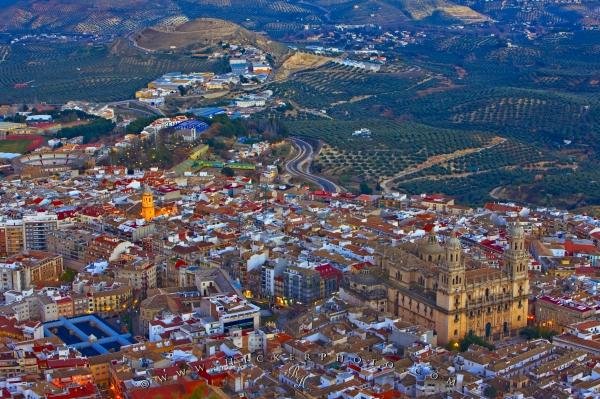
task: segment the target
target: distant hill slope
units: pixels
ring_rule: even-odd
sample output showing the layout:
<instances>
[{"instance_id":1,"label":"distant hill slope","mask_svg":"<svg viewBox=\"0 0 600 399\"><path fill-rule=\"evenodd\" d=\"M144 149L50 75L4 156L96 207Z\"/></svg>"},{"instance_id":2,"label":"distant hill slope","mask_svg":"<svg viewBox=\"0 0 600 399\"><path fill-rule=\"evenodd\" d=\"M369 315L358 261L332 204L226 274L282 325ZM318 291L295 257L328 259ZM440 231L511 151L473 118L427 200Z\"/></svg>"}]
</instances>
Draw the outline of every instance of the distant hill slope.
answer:
<instances>
[{"instance_id":1,"label":"distant hill slope","mask_svg":"<svg viewBox=\"0 0 600 399\"><path fill-rule=\"evenodd\" d=\"M488 17L466 6L459 5L449 0L315 0L314 3L321 7L331 10L331 16L336 22L354 24L361 23L365 24L370 23L385 26L397 25L404 21L413 20L418 21L423 20L438 12L442 13L451 18L467 23L475 23L489 20Z\"/></svg>"},{"instance_id":2,"label":"distant hill slope","mask_svg":"<svg viewBox=\"0 0 600 399\"><path fill-rule=\"evenodd\" d=\"M272 54L278 59L288 53L288 48L260 34L248 30L234 23L218 19L202 18L187 22L167 30L156 27L146 29L135 35L135 43L141 48L153 51L196 51L224 42L252 45Z\"/></svg>"},{"instance_id":3,"label":"distant hill slope","mask_svg":"<svg viewBox=\"0 0 600 399\"><path fill-rule=\"evenodd\" d=\"M422 20L432 16L435 12L440 12L450 17L466 23L476 23L490 20L488 17L466 6L460 5L448 0L387 0L388 3L393 4L402 9L414 20Z\"/></svg>"},{"instance_id":4,"label":"distant hill slope","mask_svg":"<svg viewBox=\"0 0 600 399\"><path fill-rule=\"evenodd\" d=\"M319 67L332 60L331 58L314 54L297 52L286 59L277 72L275 78L276 81L282 81L288 78L295 73L302 70Z\"/></svg>"},{"instance_id":5,"label":"distant hill slope","mask_svg":"<svg viewBox=\"0 0 600 399\"><path fill-rule=\"evenodd\" d=\"M488 20L487 16L449 0L232 0L31 0L0 0L0 27L0 31L25 32L34 31L60 33L68 32L113 35L128 33L152 26L160 26L169 29L187 21L199 18L219 18L235 22L253 30L268 32L273 37L284 36L302 29L305 24L317 24L329 22L351 24L374 24L386 27L399 27L411 20L423 20L437 12L467 23Z\"/></svg>"},{"instance_id":6,"label":"distant hill slope","mask_svg":"<svg viewBox=\"0 0 600 399\"><path fill-rule=\"evenodd\" d=\"M115 34L128 32L156 23L165 18L172 17L180 14L179 8L173 0L130 0L126 1L120 0L15 0L9 5L0 8L0 31L18 31L67 32L101 34Z\"/></svg>"}]
</instances>

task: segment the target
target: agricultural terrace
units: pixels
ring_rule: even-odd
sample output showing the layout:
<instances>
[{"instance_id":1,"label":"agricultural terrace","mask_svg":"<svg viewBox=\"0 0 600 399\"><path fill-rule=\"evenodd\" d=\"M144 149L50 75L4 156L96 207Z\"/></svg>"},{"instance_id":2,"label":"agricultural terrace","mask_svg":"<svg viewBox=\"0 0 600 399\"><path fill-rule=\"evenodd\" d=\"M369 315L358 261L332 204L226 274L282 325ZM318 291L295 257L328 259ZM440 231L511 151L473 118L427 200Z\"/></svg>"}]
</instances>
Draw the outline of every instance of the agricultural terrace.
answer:
<instances>
[{"instance_id":1,"label":"agricultural terrace","mask_svg":"<svg viewBox=\"0 0 600 399\"><path fill-rule=\"evenodd\" d=\"M437 93L421 98L415 99L408 107L412 116L438 126L457 127L464 129L478 129L495 132L548 145L558 145L564 140L575 140L581 142L589 141L589 133L600 125L600 111L599 104L567 94L552 94L545 92L512 88L502 88L483 90L472 89L455 90L444 93Z\"/></svg>"},{"instance_id":2,"label":"agricultural terrace","mask_svg":"<svg viewBox=\"0 0 600 399\"><path fill-rule=\"evenodd\" d=\"M322 139L324 143L314 169L337 180L346 187L355 190L363 180L373 186L378 182L384 188L412 192L437 191L455 195L465 202L476 203L489 199L492 192L506 198L519 198L545 204L550 203L561 184L570 189L583 188L576 184L563 184L561 176L574 171L595 176L594 181L600 180L600 173L592 160L582 163L586 152L598 149L600 126L600 97L589 74L597 62L574 55L566 64L570 70L532 68L528 63L545 59L550 63L549 49L507 48L498 38L457 35L441 41L434 52L436 60L423 61L418 54L410 54L414 59L388 65L376 74L330 63L317 68L296 73L292 80L271 85L278 96L287 100L292 105L284 110L268 111L266 117L283 118L291 134ZM597 195L584 189L563 206L585 203ZM372 132L372 138L353 137L351 132L368 127ZM465 51L472 51L476 60L459 61ZM509 185L513 180L520 190L496 189ZM547 182L548 188L540 186L541 179ZM584 53L594 53L593 49L585 48ZM512 86L517 81L522 87Z\"/></svg>"},{"instance_id":3,"label":"agricultural terrace","mask_svg":"<svg viewBox=\"0 0 600 399\"><path fill-rule=\"evenodd\" d=\"M272 1L266 0L180 0L179 5L190 19L202 17L220 18L238 23L247 28L259 31L266 31L272 38L278 38L301 31L306 22L317 24L323 22L313 8L287 0Z\"/></svg>"},{"instance_id":4,"label":"agricultural terrace","mask_svg":"<svg viewBox=\"0 0 600 399\"><path fill-rule=\"evenodd\" d=\"M175 70L184 72L199 71L224 71L226 67L222 61L205 61L187 56L147 54L129 49L122 50L103 46L88 46L72 43L37 43L21 44L12 45L10 55L6 61L0 63L0 103L18 103L37 100L53 103L60 103L72 100L82 100L104 102L120 100L133 97L135 91L160 75ZM15 88L15 84L30 82L23 88Z\"/></svg>"},{"instance_id":5,"label":"agricultural terrace","mask_svg":"<svg viewBox=\"0 0 600 399\"><path fill-rule=\"evenodd\" d=\"M270 86L276 95L289 100L298 105L298 107L319 110L323 109L333 116L347 118L351 116L349 111L356 107L361 108L364 101L369 99L373 96L379 96L385 93L404 96L414 93L418 90L422 90L435 84L435 80L427 77L423 72L417 69L409 69L395 73L375 73L348 66L339 65L330 62L318 68L296 73L293 78L281 83L274 84Z\"/></svg>"},{"instance_id":6,"label":"agricultural terrace","mask_svg":"<svg viewBox=\"0 0 600 399\"><path fill-rule=\"evenodd\" d=\"M404 123L376 120L352 121L326 120L312 121L287 121L288 130L296 135L322 139L328 144L323 147L315 167L321 169L324 174L331 175L347 174L370 180L385 176L391 176L406 168L424 162L430 157L469 148L480 148L492 139L492 135L479 133L467 133L455 130L433 128L425 125L408 122ZM352 132L367 127L371 132L371 138L352 136Z\"/></svg>"},{"instance_id":7,"label":"agricultural terrace","mask_svg":"<svg viewBox=\"0 0 600 399\"><path fill-rule=\"evenodd\" d=\"M67 32L85 34L95 34L108 36L123 34L180 14L180 10L170 0L156 0L151 8L143 2L137 1L116 1L97 0L93 1L93 7L86 1L47 0L34 2L5 2L0 9L0 31L28 31L35 30L43 32Z\"/></svg>"}]
</instances>

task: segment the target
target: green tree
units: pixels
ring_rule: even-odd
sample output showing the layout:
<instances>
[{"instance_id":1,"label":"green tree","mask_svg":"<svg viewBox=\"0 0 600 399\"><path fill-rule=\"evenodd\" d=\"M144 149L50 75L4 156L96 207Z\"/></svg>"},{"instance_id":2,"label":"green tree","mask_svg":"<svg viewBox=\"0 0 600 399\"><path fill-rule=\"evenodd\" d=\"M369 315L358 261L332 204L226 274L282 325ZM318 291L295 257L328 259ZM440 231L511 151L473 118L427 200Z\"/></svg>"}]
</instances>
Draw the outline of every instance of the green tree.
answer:
<instances>
[{"instance_id":1,"label":"green tree","mask_svg":"<svg viewBox=\"0 0 600 399\"><path fill-rule=\"evenodd\" d=\"M225 143L222 140L214 138L210 138L206 140L206 144L210 146L213 150L218 151L226 149L227 147Z\"/></svg>"},{"instance_id":2,"label":"green tree","mask_svg":"<svg viewBox=\"0 0 600 399\"><path fill-rule=\"evenodd\" d=\"M232 177L235 176L235 171L231 168L227 166L226 166L222 168L221 173L226 176L228 177Z\"/></svg>"},{"instance_id":3,"label":"green tree","mask_svg":"<svg viewBox=\"0 0 600 399\"><path fill-rule=\"evenodd\" d=\"M139 134L145 127L149 125L157 119L158 119L158 116L151 116L149 117L144 117L136 119L127 125L126 130L127 133L134 134Z\"/></svg>"},{"instance_id":4,"label":"green tree","mask_svg":"<svg viewBox=\"0 0 600 399\"><path fill-rule=\"evenodd\" d=\"M491 385L488 385L484 390L484 395L488 398L496 398L498 394L498 389Z\"/></svg>"},{"instance_id":5,"label":"green tree","mask_svg":"<svg viewBox=\"0 0 600 399\"><path fill-rule=\"evenodd\" d=\"M214 131L217 136L230 137L237 137L246 135L247 129L243 121L239 119L231 119L226 115L215 115L212 120L211 130Z\"/></svg>"},{"instance_id":6,"label":"green tree","mask_svg":"<svg viewBox=\"0 0 600 399\"><path fill-rule=\"evenodd\" d=\"M69 283L73 282L77 274L78 273L69 268L66 268L63 272L60 277L60 281Z\"/></svg>"},{"instance_id":7,"label":"green tree","mask_svg":"<svg viewBox=\"0 0 600 399\"><path fill-rule=\"evenodd\" d=\"M362 181L360 184L360 188L359 189L361 194L364 194L371 195L373 192L372 188L370 187L366 181Z\"/></svg>"},{"instance_id":8,"label":"green tree","mask_svg":"<svg viewBox=\"0 0 600 399\"><path fill-rule=\"evenodd\" d=\"M180 85L179 87L178 85L178 89L179 91L181 96L185 96L187 94L188 90L185 86Z\"/></svg>"},{"instance_id":9,"label":"green tree","mask_svg":"<svg viewBox=\"0 0 600 399\"><path fill-rule=\"evenodd\" d=\"M103 136L107 135L113 131L115 125L112 121L102 118L95 118L90 123L83 125L75 126L62 129L57 133L57 137L64 137L69 139L74 137L83 136L84 143L87 143L95 141L99 139Z\"/></svg>"},{"instance_id":10,"label":"green tree","mask_svg":"<svg viewBox=\"0 0 600 399\"><path fill-rule=\"evenodd\" d=\"M528 340L542 338L549 340L551 340L553 336L558 334L558 332L550 329L538 326L532 327L526 327L521 330L519 334Z\"/></svg>"},{"instance_id":11,"label":"green tree","mask_svg":"<svg viewBox=\"0 0 600 399\"><path fill-rule=\"evenodd\" d=\"M494 346L485 341L484 339L476 335L471 331L463 338L459 342L459 351L463 352L467 351L470 345L474 344L493 350Z\"/></svg>"}]
</instances>

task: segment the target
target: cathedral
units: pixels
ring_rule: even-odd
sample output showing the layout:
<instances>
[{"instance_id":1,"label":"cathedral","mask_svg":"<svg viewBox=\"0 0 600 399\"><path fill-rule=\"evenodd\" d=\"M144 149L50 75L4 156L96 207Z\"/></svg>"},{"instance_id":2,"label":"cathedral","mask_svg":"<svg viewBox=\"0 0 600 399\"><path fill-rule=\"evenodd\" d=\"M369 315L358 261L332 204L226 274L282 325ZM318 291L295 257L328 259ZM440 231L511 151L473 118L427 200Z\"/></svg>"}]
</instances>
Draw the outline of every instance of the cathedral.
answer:
<instances>
[{"instance_id":1,"label":"cathedral","mask_svg":"<svg viewBox=\"0 0 600 399\"><path fill-rule=\"evenodd\" d=\"M512 335L527 325L527 317L529 286L528 271L528 255L525 248L525 239L522 227L516 224L509 227L509 247L505 250L501 268L493 268L486 265L466 266L460 242L454 235L441 245L433 232L416 244L405 244L398 248L386 248L378 251L378 260L383 271L387 273L387 310L402 319L426 326L436 332L439 345L456 342L470 332L493 342Z\"/></svg>"}]
</instances>

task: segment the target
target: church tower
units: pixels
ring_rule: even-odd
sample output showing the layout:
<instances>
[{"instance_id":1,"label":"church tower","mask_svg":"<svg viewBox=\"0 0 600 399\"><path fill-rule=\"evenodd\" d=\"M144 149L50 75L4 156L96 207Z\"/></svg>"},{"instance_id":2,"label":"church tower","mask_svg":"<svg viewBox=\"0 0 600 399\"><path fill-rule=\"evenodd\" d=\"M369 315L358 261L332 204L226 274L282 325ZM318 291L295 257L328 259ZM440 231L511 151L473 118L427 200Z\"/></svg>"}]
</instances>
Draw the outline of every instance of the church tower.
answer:
<instances>
[{"instance_id":1,"label":"church tower","mask_svg":"<svg viewBox=\"0 0 600 399\"><path fill-rule=\"evenodd\" d=\"M462 300L458 298L462 294L465 282L465 270L462 257L462 249L459 239L453 235L446 243L444 247L445 255L445 259L440 265L438 281L438 304L448 310L455 309L461 307Z\"/></svg>"},{"instance_id":2,"label":"church tower","mask_svg":"<svg viewBox=\"0 0 600 399\"><path fill-rule=\"evenodd\" d=\"M443 337L443 341L447 342L452 339L458 339L465 335L467 320L465 314L465 309L467 298L465 287L465 269L463 261L461 245L459 239L453 235L447 241L444 246L444 259L439 266L438 286L436 292L436 305L442 309L438 315L438 319L436 323L437 332Z\"/></svg>"},{"instance_id":3,"label":"church tower","mask_svg":"<svg viewBox=\"0 0 600 399\"><path fill-rule=\"evenodd\" d=\"M153 194L150 188L146 185L142 194L141 207L141 215L146 221L150 221L154 219L155 215L155 210L154 205Z\"/></svg>"},{"instance_id":4,"label":"church tower","mask_svg":"<svg viewBox=\"0 0 600 399\"><path fill-rule=\"evenodd\" d=\"M525 237L523 229L518 223L513 223L508 230L508 247L504 254L504 264L505 270L510 280L511 285L512 303L510 315L510 324L509 328L513 330L526 326L527 322L527 316L529 289L528 268L529 257L525 247Z\"/></svg>"},{"instance_id":5,"label":"church tower","mask_svg":"<svg viewBox=\"0 0 600 399\"><path fill-rule=\"evenodd\" d=\"M512 280L522 280L527 278L527 270L529 258L525 249L525 240L523 228L516 223L511 225L508 231L508 242L509 246L505 253L504 259L506 271L510 275Z\"/></svg>"}]
</instances>

